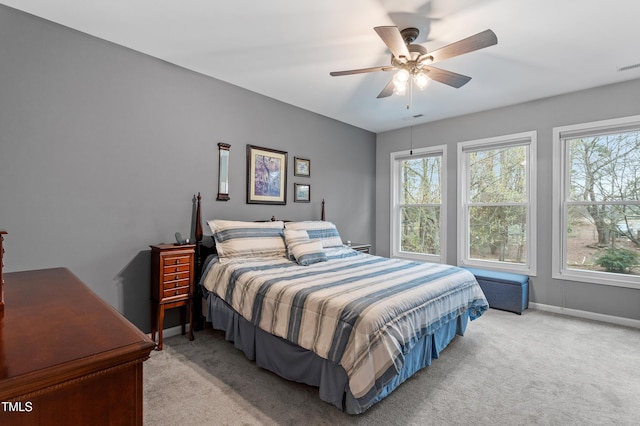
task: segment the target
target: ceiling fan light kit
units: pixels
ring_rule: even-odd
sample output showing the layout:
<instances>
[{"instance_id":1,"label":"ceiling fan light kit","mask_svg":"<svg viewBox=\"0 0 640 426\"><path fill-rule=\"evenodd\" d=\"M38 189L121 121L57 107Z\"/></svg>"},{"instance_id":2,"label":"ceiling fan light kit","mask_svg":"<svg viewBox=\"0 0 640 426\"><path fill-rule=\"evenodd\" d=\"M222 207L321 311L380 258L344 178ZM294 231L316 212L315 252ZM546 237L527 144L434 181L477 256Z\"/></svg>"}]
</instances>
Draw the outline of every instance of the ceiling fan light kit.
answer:
<instances>
[{"instance_id":1,"label":"ceiling fan light kit","mask_svg":"<svg viewBox=\"0 0 640 426\"><path fill-rule=\"evenodd\" d=\"M461 87L472 79L463 75L431 66L430 64L497 44L497 37L490 29L448 45L429 53L423 45L412 44L417 38L420 31L416 28L406 28L401 31L395 26L381 26L374 29L391 52L391 66L383 66L344 71L331 72L330 76L339 76L380 71L396 71L395 75L377 97L382 98L395 94L401 96L405 95L410 85L414 84L421 90L425 89L432 80L457 88Z\"/></svg>"}]
</instances>

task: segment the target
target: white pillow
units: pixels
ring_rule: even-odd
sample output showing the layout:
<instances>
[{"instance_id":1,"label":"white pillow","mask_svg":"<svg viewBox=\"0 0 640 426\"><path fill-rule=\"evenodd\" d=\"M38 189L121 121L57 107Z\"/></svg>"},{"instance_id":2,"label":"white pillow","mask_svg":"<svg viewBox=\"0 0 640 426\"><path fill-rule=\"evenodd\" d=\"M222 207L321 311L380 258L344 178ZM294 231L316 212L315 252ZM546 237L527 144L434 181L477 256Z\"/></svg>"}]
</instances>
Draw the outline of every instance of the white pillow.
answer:
<instances>
[{"instance_id":1,"label":"white pillow","mask_svg":"<svg viewBox=\"0 0 640 426\"><path fill-rule=\"evenodd\" d=\"M252 257L275 256L283 257L286 256L286 249L283 236L284 224L282 221L265 222L250 222L226 220L211 220L207 222L212 230L217 252L219 257Z\"/></svg>"}]
</instances>

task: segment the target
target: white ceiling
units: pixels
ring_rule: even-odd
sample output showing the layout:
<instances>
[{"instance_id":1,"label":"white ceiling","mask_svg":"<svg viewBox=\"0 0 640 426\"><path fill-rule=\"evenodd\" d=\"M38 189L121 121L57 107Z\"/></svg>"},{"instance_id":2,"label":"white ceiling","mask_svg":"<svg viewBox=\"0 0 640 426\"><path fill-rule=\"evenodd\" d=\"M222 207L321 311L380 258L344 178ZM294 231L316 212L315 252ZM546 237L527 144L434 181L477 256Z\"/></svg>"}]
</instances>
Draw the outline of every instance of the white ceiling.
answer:
<instances>
[{"instance_id":1,"label":"white ceiling","mask_svg":"<svg viewBox=\"0 0 640 426\"><path fill-rule=\"evenodd\" d=\"M302 108L374 132L379 132L640 77L640 66L622 72L619 68L640 64L640 0L443 0L235 0L229 1L193 0L0 0L6 5ZM422 30L418 41L431 51L490 28L498 37L498 45L437 63L438 67L473 77L468 84L458 89L434 82L423 92L415 91L408 110L409 96L376 99L393 74L388 72L331 77L329 72L389 64L390 52L372 28L381 25L414 26Z\"/></svg>"}]
</instances>

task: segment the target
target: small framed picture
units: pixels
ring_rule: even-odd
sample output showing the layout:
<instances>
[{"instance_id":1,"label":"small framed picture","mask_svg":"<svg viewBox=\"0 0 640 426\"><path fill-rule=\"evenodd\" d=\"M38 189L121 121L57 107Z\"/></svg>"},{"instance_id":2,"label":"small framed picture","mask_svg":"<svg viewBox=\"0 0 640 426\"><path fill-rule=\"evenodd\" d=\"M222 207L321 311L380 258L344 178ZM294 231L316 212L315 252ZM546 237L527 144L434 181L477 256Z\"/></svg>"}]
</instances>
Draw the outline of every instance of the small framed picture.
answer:
<instances>
[{"instance_id":1,"label":"small framed picture","mask_svg":"<svg viewBox=\"0 0 640 426\"><path fill-rule=\"evenodd\" d=\"M310 202L310 184L304 184L294 183L294 202Z\"/></svg>"},{"instance_id":2,"label":"small framed picture","mask_svg":"<svg viewBox=\"0 0 640 426\"><path fill-rule=\"evenodd\" d=\"M294 157L294 175L296 176L309 177L310 175L310 160L296 157Z\"/></svg>"}]
</instances>

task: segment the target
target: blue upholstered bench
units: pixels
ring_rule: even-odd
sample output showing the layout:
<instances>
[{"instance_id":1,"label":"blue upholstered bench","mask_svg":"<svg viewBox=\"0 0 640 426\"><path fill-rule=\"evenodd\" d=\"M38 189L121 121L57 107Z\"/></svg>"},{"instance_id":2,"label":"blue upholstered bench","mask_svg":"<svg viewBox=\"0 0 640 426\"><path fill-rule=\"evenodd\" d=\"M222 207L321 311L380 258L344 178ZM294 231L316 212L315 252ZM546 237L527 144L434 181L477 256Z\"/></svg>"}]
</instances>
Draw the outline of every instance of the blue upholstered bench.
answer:
<instances>
[{"instance_id":1,"label":"blue upholstered bench","mask_svg":"<svg viewBox=\"0 0 640 426\"><path fill-rule=\"evenodd\" d=\"M504 310L520 314L528 307L528 285L529 277L525 275L487 270L475 268L465 267L469 271L474 274L488 301L490 307L497 309Z\"/></svg>"}]
</instances>

